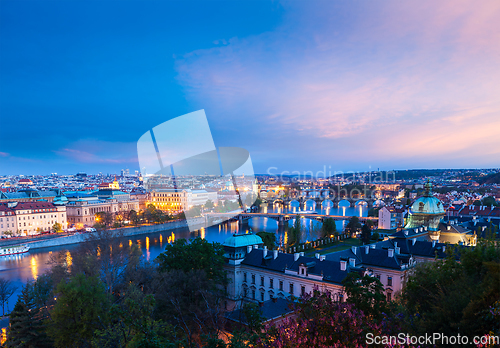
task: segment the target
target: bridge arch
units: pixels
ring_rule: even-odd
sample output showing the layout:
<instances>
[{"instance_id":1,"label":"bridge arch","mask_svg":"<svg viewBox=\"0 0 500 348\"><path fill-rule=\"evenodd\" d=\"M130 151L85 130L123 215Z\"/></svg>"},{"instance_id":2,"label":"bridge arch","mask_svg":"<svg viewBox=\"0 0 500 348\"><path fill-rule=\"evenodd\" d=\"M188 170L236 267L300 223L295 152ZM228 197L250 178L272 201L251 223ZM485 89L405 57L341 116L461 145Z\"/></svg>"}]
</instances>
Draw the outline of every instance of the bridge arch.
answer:
<instances>
[{"instance_id":1,"label":"bridge arch","mask_svg":"<svg viewBox=\"0 0 500 348\"><path fill-rule=\"evenodd\" d=\"M323 198L329 198L331 197L330 190L328 189L324 189L320 190L320 197Z\"/></svg>"},{"instance_id":2,"label":"bridge arch","mask_svg":"<svg viewBox=\"0 0 500 348\"><path fill-rule=\"evenodd\" d=\"M369 205L367 201L363 199L361 199L355 202L355 207L358 207L360 205L367 206Z\"/></svg>"},{"instance_id":3,"label":"bridge arch","mask_svg":"<svg viewBox=\"0 0 500 348\"><path fill-rule=\"evenodd\" d=\"M296 200L291 200L289 204L290 208L292 211L293 212L300 210L300 202Z\"/></svg>"},{"instance_id":4,"label":"bridge arch","mask_svg":"<svg viewBox=\"0 0 500 348\"><path fill-rule=\"evenodd\" d=\"M314 200L310 199L308 200L304 203L304 210L315 210L316 208L316 202Z\"/></svg>"},{"instance_id":5,"label":"bridge arch","mask_svg":"<svg viewBox=\"0 0 500 348\"><path fill-rule=\"evenodd\" d=\"M351 205L350 201L346 199L343 199L339 201L338 206L341 207L350 207Z\"/></svg>"},{"instance_id":6,"label":"bridge arch","mask_svg":"<svg viewBox=\"0 0 500 348\"><path fill-rule=\"evenodd\" d=\"M321 203L322 209L333 208L333 205L334 207L333 201L329 200L330 199L326 199Z\"/></svg>"}]
</instances>

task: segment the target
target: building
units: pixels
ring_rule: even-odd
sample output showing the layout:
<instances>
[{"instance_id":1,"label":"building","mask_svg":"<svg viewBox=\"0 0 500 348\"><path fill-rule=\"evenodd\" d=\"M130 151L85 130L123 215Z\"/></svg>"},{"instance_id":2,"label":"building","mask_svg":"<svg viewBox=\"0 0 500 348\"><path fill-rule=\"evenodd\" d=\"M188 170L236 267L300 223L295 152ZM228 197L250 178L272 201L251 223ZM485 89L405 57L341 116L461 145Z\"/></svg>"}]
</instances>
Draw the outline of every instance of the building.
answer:
<instances>
[{"instance_id":1,"label":"building","mask_svg":"<svg viewBox=\"0 0 500 348\"><path fill-rule=\"evenodd\" d=\"M399 228L404 226L404 218L406 213L406 209L402 208L398 208L393 206L384 206L379 210L378 217L379 217L378 224L379 229L391 230Z\"/></svg>"},{"instance_id":2,"label":"building","mask_svg":"<svg viewBox=\"0 0 500 348\"><path fill-rule=\"evenodd\" d=\"M68 202L66 206L67 210L67 214L68 224L76 226L78 228L82 228L86 226L91 227L96 223L96 214L102 212L107 212L115 215L126 214L132 210L139 211L139 200L130 198L130 194L116 190L110 190L106 188L89 194L81 192L67 192L66 195Z\"/></svg>"},{"instance_id":3,"label":"building","mask_svg":"<svg viewBox=\"0 0 500 348\"><path fill-rule=\"evenodd\" d=\"M204 205L209 199L215 203L218 199L218 193L214 191L183 189L165 188L163 189L155 189L150 191L150 203L154 205L158 209L169 211L176 211L187 210L196 205Z\"/></svg>"},{"instance_id":4,"label":"building","mask_svg":"<svg viewBox=\"0 0 500 348\"><path fill-rule=\"evenodd\" d=\"M236 234L227 239L223 244L227 261L225 267L229 280L227 291L228 296L226 307L230 310L237 308L245 301L252 301L263 302L276 298L288 299L310 293L315 289L331 292L336 300L342 301L345 297L342 282L349 272L357 272L363 275L370 275L376 277L383 283L387 299L391 300L394 294L402 289L409 270L416 262L412 255L401 253L397 247L378 247L374 245L349 249L340 252L314 257L306 257L303 252L292 254L283 253L276 250L271 251L262 246L262 238L252 234Z\"/></svg>"},{"instance_id":5,"label":"building","mask_svg":"<svg viewBox=\"0 0 500 348\"><path fill-rule=\"evenodd\" d=\"M26 202L45 201L52 202L57 197L61 195L61 192L57 190L42 191L30 189L25 189L15 192L4 192L0 191L0 203L5 202Z\"/></svg>"},{"instance_id":6,"label":"building","mask_svg":"<svg viewBox=\"0 0 500 348\"><path fill-rule=\"evenodd\" d=\"M11 207L12 203L11 204L7 204L3 203L5 204L0 204L0 235L4 235L6 231L8 234L17 235L17 225L16 221L15 212Z\"/></svg>"},{"instance_id":7,"label":"building","mask_svg":"<svg viewBox=\"0 0 500 348\"><path fill-rule=\"evenodd\" d=\"M37 201L35 202L19 202L2 205L5 208L0 208L0 218L1 216L0 226L3 224L2 234L7 231L12 231L16 235L25 236L38 234L42 232L51 231L55 223L59 223L64 230L67 224L66 207L63 205L58 205L48 202ZM12 218L14 218L14 230L12 227Z\"/></svg>"},{"instance_id":8,"label":"building","mask_svg":"<svg viewBox=\"0 0 500 348\"><path fill-rule=\"evenodd\" d=\"M445 214L445 210L442 202L437 198L433 196L431 183L427 182L425 185L425 190L424 195L415 201L410 207L408 221L405 227L409 229L424 226L428 228L430 237L434 240L439 240L439 225Z\"/></svg>"}]
</instances>

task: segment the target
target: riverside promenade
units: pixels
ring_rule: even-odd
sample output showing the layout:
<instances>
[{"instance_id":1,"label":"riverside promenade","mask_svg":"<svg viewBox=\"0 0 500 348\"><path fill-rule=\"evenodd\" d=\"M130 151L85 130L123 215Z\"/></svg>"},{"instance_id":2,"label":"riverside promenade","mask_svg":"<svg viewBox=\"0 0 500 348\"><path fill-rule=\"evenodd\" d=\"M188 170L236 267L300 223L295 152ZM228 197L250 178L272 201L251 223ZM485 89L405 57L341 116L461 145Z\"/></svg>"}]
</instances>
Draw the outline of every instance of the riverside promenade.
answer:
<instances>
[{"instance_id":1,"label":"riverside promenade","mask_svg":"<svg viewBox=\"0 0 500 348\"><path fill-rule=\"evenodd\" d=\"M77 232L75 233L62 233L25 237L20 237L0 240L0 247L4 247L12 245L26 244L30 246L30 249L35 249L59 246L74 244L77 244L85 241L93 232ZM171 221L161 224L142 225L140 226L116 228L110 230L116 232L123 236L132 236L164 231L169 231L187 227L187 224L185 220L177 220L175 221ZM199 218L199 226L200 228L204 227L204 218Z\"/></svg>"}]
</instances>

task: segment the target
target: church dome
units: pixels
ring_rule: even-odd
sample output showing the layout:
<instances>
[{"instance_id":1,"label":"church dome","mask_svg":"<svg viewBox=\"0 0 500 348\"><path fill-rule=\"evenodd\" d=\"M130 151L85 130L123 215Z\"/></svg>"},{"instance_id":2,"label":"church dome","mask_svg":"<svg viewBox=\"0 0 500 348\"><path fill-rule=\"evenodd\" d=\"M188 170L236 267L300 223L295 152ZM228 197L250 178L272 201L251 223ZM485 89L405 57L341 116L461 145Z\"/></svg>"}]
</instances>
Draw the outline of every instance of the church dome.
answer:
<instances>
[{"instance_id":1,"label":"church dome","mask_svg":"<svg viewBox=\"0 0 500 348\"><path fill-rule=\"evenodd\" d=\"M232 234L234 235L228 238L227 238L223 244L224 246L237 248L239 247L243 247L263 244L262 238L254 234Z\"/></svg>"},{"instance_id":2,"label":"church dome","mask_svg":"<svg viewBox=\"0 0 500 348\"><path fill-rule=\"evenodd\" d=\"M433 196L432 191L432 184L429 182L425 184L425 191L424 196L416 200L411 206L410 211L413 214L432 214L441 215L445 214L444 206L441 201L437 198Z\"/></svg>"},{"instance_id":3,"label":"church dome","mask_svg":"<svg viewBox=\"0 0 500 348\"><path fill-rule=\"evenodd\" d=\"M425 185L425 192L423 196L415 201L410 208L408 220L405 228L414 228L422 226L426 227L431 231L438 231L438 226L445 213L444 207L441 201L432 195L432 184L428 181Z\"/></svg>"}]
</instances>

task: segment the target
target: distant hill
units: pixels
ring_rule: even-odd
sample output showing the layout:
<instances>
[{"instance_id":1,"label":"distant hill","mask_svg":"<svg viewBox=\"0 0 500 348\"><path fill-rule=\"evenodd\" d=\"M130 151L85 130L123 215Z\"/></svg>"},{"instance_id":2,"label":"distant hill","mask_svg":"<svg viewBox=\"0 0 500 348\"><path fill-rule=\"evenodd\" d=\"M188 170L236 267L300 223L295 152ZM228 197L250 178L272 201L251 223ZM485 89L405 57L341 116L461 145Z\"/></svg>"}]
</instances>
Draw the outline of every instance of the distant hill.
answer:
<instances>
[{"instance_id":1,"label":"distant hill","mask_svg":"<svg viewBox=\"0 0 500 348\"><path fill-rule=\"evenodd\" d=\"M477 182L480 184L500 184L500 173L493 173L495 174L490 174L483 177L477 179Z\"/></svg>"}]
</instances>

